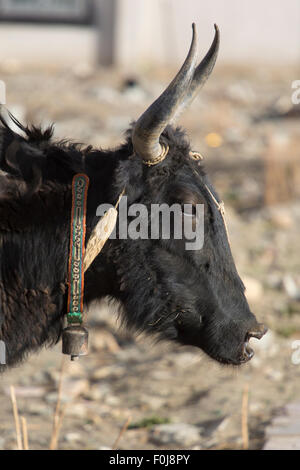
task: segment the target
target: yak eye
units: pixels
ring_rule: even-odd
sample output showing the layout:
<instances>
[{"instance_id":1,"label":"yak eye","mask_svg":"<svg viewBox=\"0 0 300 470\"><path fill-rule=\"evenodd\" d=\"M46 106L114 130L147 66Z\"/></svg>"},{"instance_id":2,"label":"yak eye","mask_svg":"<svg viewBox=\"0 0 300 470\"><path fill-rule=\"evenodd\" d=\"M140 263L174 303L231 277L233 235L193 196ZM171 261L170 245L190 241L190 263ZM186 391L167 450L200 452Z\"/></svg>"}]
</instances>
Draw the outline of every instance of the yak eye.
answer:
<instances>
[{"instance_id":1,"label":"yak eye","mask_svg":"<svg viewBox=\"0 0 300 470\"><path fill-rule=\"evenodd\" d=\"M210 267L210 263L208 262L207 261L204 265L205 270L208 271Z\"/></svg>"},{"instance_id":2,"label":"yak eye","mask_svg":"<svg viewBox=\"0 0 300 470\"><path fill-rule=\"evenodd\" d=\"M196 206L193 204L189 203L185 203L181 205L183 214L186 216L195 217L196 215Z\"/></svg>"}]
</instances>

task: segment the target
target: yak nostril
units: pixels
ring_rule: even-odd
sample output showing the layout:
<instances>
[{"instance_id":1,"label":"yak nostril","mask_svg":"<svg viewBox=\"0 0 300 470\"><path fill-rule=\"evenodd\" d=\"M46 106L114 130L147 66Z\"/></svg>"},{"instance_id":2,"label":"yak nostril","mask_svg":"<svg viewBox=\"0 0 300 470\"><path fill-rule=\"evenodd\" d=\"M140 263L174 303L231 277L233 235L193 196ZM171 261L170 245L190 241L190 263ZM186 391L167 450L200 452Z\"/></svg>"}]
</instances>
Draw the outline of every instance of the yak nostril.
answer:
<instances>
[{"instance_id":1,"label":"yak nostril","mask_svg":"<svg viewBox=\"0 0 300 470\"><path fill-rule=\"evenodd\" d=\"M268 329L265 325L261 324L259 324L257 328L255 330L247 332L247 339L251 338L252 337L256 337L254 338L260 339L267 333Z\"/></svg>"}]
</instances>

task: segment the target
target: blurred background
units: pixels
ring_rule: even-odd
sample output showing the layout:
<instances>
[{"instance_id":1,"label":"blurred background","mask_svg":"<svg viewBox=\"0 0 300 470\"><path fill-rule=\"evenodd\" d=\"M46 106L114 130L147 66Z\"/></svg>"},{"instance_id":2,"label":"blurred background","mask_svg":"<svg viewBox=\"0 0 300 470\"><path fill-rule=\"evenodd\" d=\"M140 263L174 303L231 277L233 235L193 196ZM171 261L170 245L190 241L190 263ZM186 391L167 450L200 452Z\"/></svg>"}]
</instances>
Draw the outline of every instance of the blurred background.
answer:
<instances>
[{"instance_id":1,"label":"blurred background","mask_svg":"<svg viewBox=\"0 0 300 470\"><path fill-rule=\"evenodd\" d=\"M300 159L300 34L300 3L296 0L283 3L278 0L209 0L0 0L0 78L6 85L6 105L21 122L46 125L55 122L55 138L66 138L105 148L117 146L123 141L126 129L164 89L183 62L191 41L191 22L198 24L199 59L205 55L213 38L213 24L217 22L221 33L221 45L217 65L210 79L193 104L180 119L180 125L186 128L194 149L203 154L208 174L225 204L232 249L252 309L260 320L269 326L269 332L262 341L251 340L256 353L250 363L238 369L222 367L207 358L199 350L171 345L154 345L144 337L134 338L117 328L118 320L106 304L94 306L89 313L91 352L78 363L62 363L60 345L31 358L24 366L12 370L0 379L0 449L16 449L16 435L10 399L10 385L14 385L20 414L26 419L30 448L39 449L53 448L70 449L181 449L300 448ZM54 413L59 399L61 413Z\"/></svg>"}]
</instances>

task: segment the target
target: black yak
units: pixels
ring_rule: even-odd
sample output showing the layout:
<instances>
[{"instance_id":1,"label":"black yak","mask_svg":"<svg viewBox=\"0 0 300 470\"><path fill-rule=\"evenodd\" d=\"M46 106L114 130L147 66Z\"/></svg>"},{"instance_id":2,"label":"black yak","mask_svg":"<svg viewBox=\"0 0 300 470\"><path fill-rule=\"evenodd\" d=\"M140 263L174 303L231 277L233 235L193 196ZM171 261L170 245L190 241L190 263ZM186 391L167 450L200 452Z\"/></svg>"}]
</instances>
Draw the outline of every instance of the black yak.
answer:
<instances>
[{"instance_id":1,"label":"black yak","mask_svg":"<svg viewBox=\"0 0 300 470\"><path fill-rule=\"evenodd\" d=\"M120 302L124 321L128 327L183 344L197 346L212 358L222 363L238 365L249 360L254 354L248 343L251 335L260 338L266 331L251 312L244 294L244 286L237 272L231 252L217 194L206 176L202 162L193 158L189 142L183 131L170 124L183 108L189 104L209 76L215 64L219 45L219 32L217 26L213 42L207 54L197 67L196 60L196 32L193 24L193 37L190 49L182 68L164 92L130 128L125 143L116 149L103 151L70 143L52 141L52 128L45 131L17 123L25 133L24 137L13 132L5 119L1 118L0 141L0 340L5 344L7 365L17 364L30 352L58 341L61 335L64 317L67 312L67 267L70 231L71 185L74 174L85 173L90 179L87 206L87 239L99 219L96 215L97 207L103 203L115 204L124 187L128 203L155 204L203 204L205 225L203 249L189 251L185 249L184 240L167 239L110 239L86 273L84 297L87 306L91 301L107 296Z\"/></svg>"}]
</instances>

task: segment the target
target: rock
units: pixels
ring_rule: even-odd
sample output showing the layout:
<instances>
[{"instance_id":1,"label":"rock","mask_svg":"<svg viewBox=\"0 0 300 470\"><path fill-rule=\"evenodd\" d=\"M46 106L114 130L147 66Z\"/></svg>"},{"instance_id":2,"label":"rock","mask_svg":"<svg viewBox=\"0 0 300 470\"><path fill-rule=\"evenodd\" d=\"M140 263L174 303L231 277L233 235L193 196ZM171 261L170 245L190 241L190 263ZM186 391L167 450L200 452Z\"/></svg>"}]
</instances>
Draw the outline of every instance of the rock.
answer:
<instances>
[{"instance_id":1,"label":"rock","mask_svg":"<svg viewBox=\"0 0 300 470\"><path fill-rule=\"evenodd\" d=\"M82 420L87 420L91 413L86 403L72 403L71 405L67 405L66 411L66 415L73 418L78 418Z\"/></svg>"},{"instance_id":2,"label":"rock","mask_svg":"<svg viewBox=\"0 0 300 470\"><path fill-rule=\"evenodd\" d=\"M64 438L65 441L70 443L77 442L81 440L81 435L78 433L74 432L70 432L65 435Z\"/></svg>"},{"instance_id":3,"label":"rock","mask_svg":"<svg viewBox=\"0 0 300 470\"><path fill-rule=\"evenodd\" d=\"M270 210L268 218L271 223L277 228L284 229L289 229L293 226L294 222L292 216L288 210L282 208L276 207L276 210Z\"/></svg>"},{"instance_id":4,"label":"rock","mask_svg":"<svg viewBox=\"0 0 300 470\"><path fill-rule=\"evenodd\" d=\"M120 398L114 395L106 395L105 402L108 405L113 407L116 406L120 406Z\"/></svg>"},{"instance_id":5,"label":"rock","mask_svg":"<svg viewBox=\"0 0 300 470\"><path fill-rule=\"evenodd\" d=\"M100 382L91 386L87 394L86 395L87 398L91 400L96 400L96 401L100 400L104 400L107 395L112 394L112 390L110 385L109 384L104 382Z\"/></svg>"},{"instance_id":6,"label":"rock","mask_svg":"<svg viewBox=\"0 0 300 470\"><path fill-rule=\"evenodd\" d=\"M266 429L266 434L267 440L263 449L264 450L300 450L300 401L295 403L291 403L285 406L280 414L273 419L271 424Z\"/></svg>"},{"instance_id":7,"label":"rock","mask_svg":"<svg viewBox=\"0 0 300 470\"><path fill-rule=\"evenodd\" d=\"M255 414L263 411L264 407L265 406L261 403L259 402L249 403L249 412Z\"/></svg>"},{"instance_id":8,"label":"rock","mask_svg":"<svg viewBox=\"0 0 300 470\"><path fill-rule=\"evenodd\" d=\"M89 388L89 382L84 379L75 379L69 378L71 379L64 379L62 384L61 395L61 402L66 403L70 401L74 398L87 392ZM46 399L47 403L56 403L58 398L58 391L54 391L47 394Z\"/></svg>"},{"instance_id":9,"label":"rock","mask_svg":"<svg viewBox=\"0 0 300 470\"><path fill-rule=\"evenodd\" d=\"M48 416L53 414L53 409L43 403L40 403L35 400L31 401L33 402L28 403L28 405L26 407L26 414L28 414L38 416Z\"/></svg>"},{"instance_id":10,"label":"rock","mask_svg":"<svg viewBox=\"0 0 300 470\"><path fill-rule=\"evenodd\" d=\"M273 436L272 438L268 440L263 448L263 450L300 450L300 441L299 436Z\"/></svg>"},{"instance_id":11,"label":"rock","mask_svg":"<svg viewBox=\"0 0 300 470\"><path fill-rule=\"evenodd\" d=\"M46 393L46 389L43 387L26 387L19 386L15 387L15 392L17 399L18 397L27 398L38 398L43 397ZM10 388L5 388L5 391L6 395L10 396Z\"/></svg>"},{"instance_id":12,"label":"rock","mask_svg":"<svg viewBox=\"0 0 300 470\"><path fill-rule=\"evenodd\" d=\"M276 369L271 368L267 368L265 371L266 376L270 379L270 380L275 381L281 382L283 380L283 376L284 377L282 372Z\"/></svg>"},{"instance_id":13,"label":"rock","mask_svg":"<svg viewBox=\"0 0 300 470\"><path fill-rule=\"evenodd\" d=\"M229 417L225 416L222 417L213 419L212 419L199 423L200 426L203 430L202 434L206 439L206 441L209 436L210 444L211 446L212 442L216 442L220 439L219 438L218 434L222 434L226 429L227 428L230 421Z\"/></svg>"},{"instance_id":14,"label":"rock","mask_svg":"<svg viewBox=\"0 0 300 470\"><path fill-rule=\"evenodd\" d=\"M282 275L278 272L273 272L269 274L268 274L266 278L266 283L269 288L273 289L278 290L281 288L282 284Z\"/></svg>"},{"instance_id":15,"label":"rock","mask_svg":"<svg viewBox=\"0 0 300 470\"><path fill-rule=\"evenodd\" d=\"M288 415L291 416L292 416L296 419L300 420L300 403L298 402L294 403L290 403L285 406L285 410Z\"/></svg>"},{"instance_id":16,"label":"rock","mask_svg":"<svg viewBox=\"0 0 300 470\"><path fill-rule=\"evenodd\" d=\"M261 283L257 280L251 277L247 276L243 276L243 281L245 285L246 289L245 294L249 302L255 302L260 301L263 295L263 287Z\"/></svg>"},{"instance_id":17,"label":"rock","mask_svg":"<svg viewBox=\"0 0 300 470\"><path fill-rule=\"evenodd\" d=\"M93 372L92 376L92 380L96 381L100 380L104 378L119 378L125 375L126 371L126 368L120 365L116 365L114 364L112 365L103 367L98 369Z\"/></svg>"},{"instance_id":18,"label":"rock","mask_svg":"<svg viewBox=\"0 0 300 470\"><path fill-rule=\"evenodd\" d=\"M151 379L159 381L164 381L169 380L172 378L173 374L173 372L164 368L165 369L152 369L154 370L150 371L149 376L151 376Z\"/></svg>"},{"instance_id":19,"label":"rock","mask_svg":"<svg viewBox=\"0 0 300 470\"><path fill-rule=\"evenodd\" d=\"M163 398L158 396L157 396L144 395L139 398L139 404L144 405L145 409L156 411L163 408L166 404L166 399Z\"/></svg>"},{"instance_id":20,"label":"rock","mask_svg":"<svg viewBox=\"0 0 300 470\"><path fill-rule=\"evenodd\" d=\"M52 380L47 370L38 370L31 376L32 382L33 383L37 384L40 386L41 384L50 385L52 381Z\"/></svg>"},{"instance_id":21,"label":"rock","mask_svg":"<svg viewBox=\"0 0 300 470\"><path fill-rule=\"evenodd\" d=\"M144 352L139 345L135 344L133 344L119 350L116 355L117 359L121 362L127 362L125 363L135 364L144 362L147 358L147 353Z\"/></svg>"},{"instance_id":22,"label":"rock","mask_svg":"<svg viewBox=\"0 0 300 470\"><path fill-rule=\"evenodd\" d=\"M62 387L62 395L65 396L74 398L87 392L89 388L89 384L88 380L82 379L78 379L68 378L63 380Z\"/></svg>"},{"instance_id":23,"label":"rock","mask_svg":"<svg viewBox=\"0 0 300 470\"><path fill-rule=\"evenodd\" d=\"M287 275L284 276L282 281L284 289L288 296L292 299L298 301L300 300L300 289L298 285L296 283L292 276L287 274Z\"/></svg>"},{"instance_id":24,"label":"rock","mask_svg":"<svg viewBox=\"0 0 300 470\"><path fill-rule=\"evenodd\" d=\"M53 392L48 393L45 398L45 401L49 404L51 405L56 403L58 399L58 395L57 391L53 391ZM67 397L61 397L61 402L64 403L68 402L69 400L69 398Z\"/></svg>"},{"instance_id":25,"label":"rock","mask_svg":"<svg viewBox=\"0 0 300 470\"><path fill-rule=\"evenodd\" d=\"M188 424L184 423L175 423L173 424L164 424L155 426L150 432L150 438L155 444L160 445L177 445L183 447L187 447L193 445L199 444L200 438L201 440L200 431L201 429L193 425Z\"/></svg>"}]
</instances>

